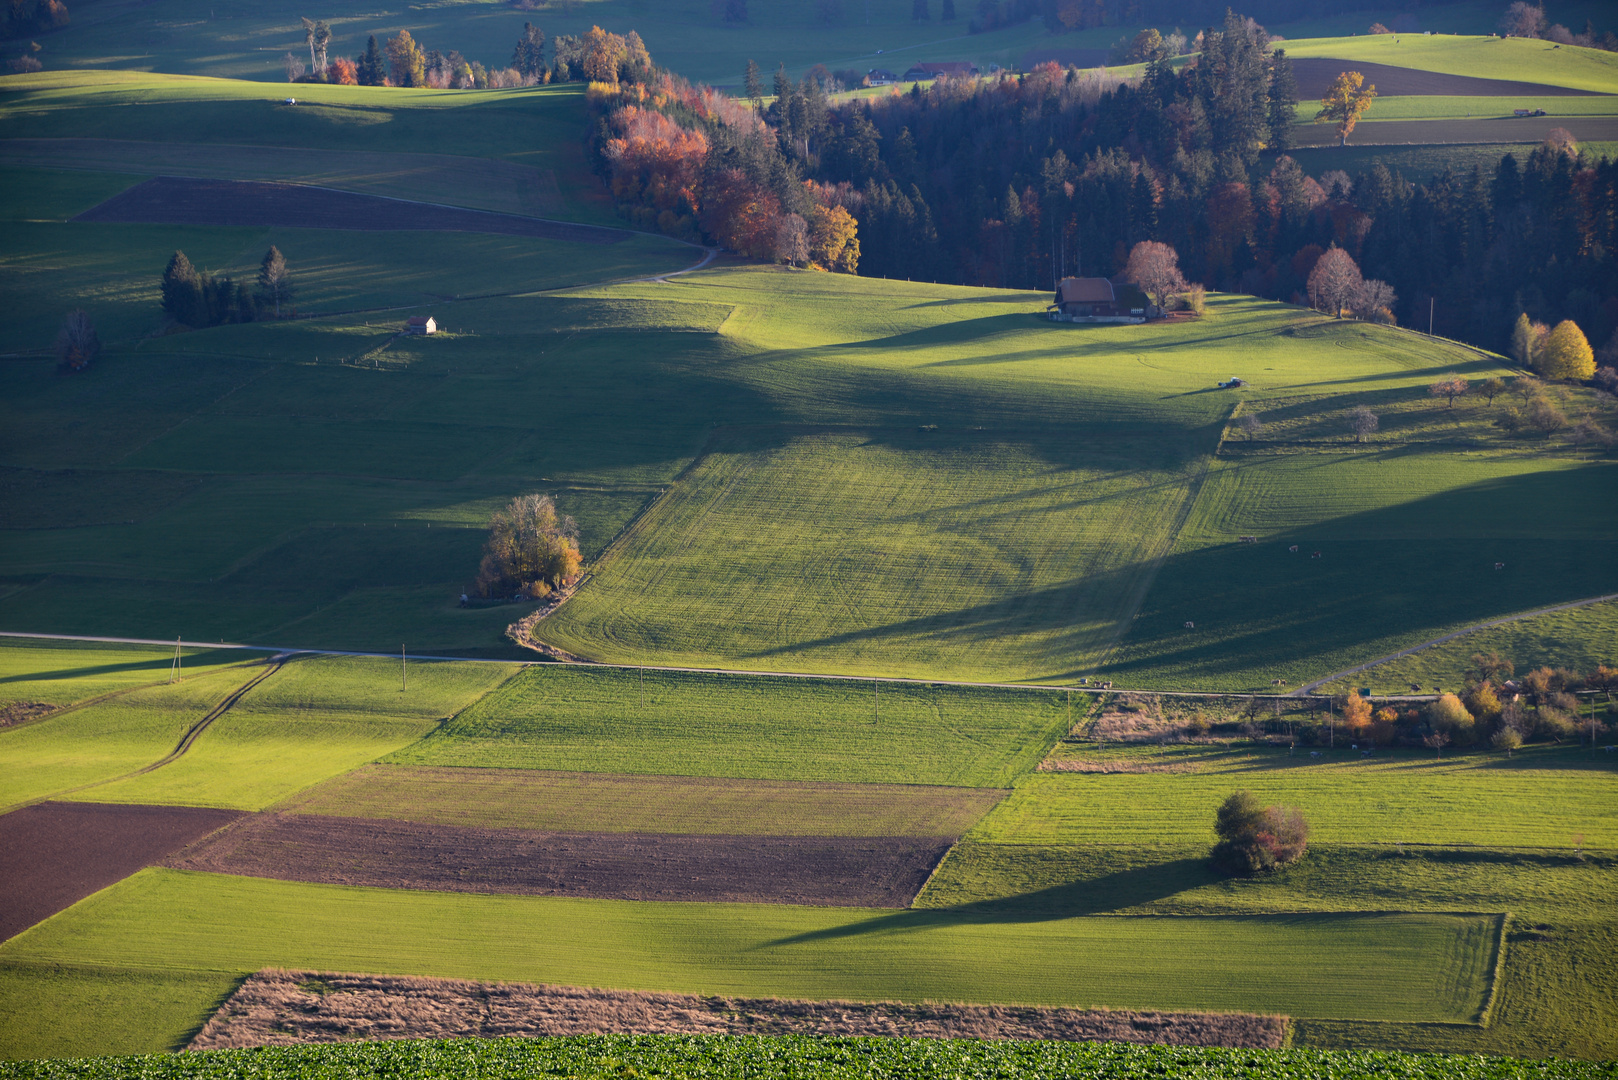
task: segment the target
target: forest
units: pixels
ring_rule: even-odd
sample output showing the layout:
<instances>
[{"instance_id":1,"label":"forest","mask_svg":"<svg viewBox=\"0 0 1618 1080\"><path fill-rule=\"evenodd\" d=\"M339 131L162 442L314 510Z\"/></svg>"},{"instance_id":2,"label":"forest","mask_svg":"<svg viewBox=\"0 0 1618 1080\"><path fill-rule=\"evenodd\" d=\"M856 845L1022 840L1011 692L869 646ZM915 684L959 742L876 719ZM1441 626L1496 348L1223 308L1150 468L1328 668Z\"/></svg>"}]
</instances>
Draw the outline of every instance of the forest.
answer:
<instances>
[{"instance_id":1,"label":"forest","mask_svg":"<svg viewBox=\"0 0 1618 1080\"><path fill-rule=\"evenodd\" d=\"M1134 244L1147 239L1174 246L1187 277L1214 289L1303 302L1314 261L1334 245L1351 253L1363 274L1391 285L1393 319L1489 348L1504 349L1520 314L1549 325L1572 318L1598 348L1610 345L1618 324L1618 163L1582 154L1570 140L1549 141L1522 161L1506 154L1496 166L1416 180L1376 162L1357 176L1337 169L1311 178L1285 153L1298 102L1287 53L1252 18L1228 12L1223 22L1196 35L1192 60L1179 68L1159 57L1135 80L1048 63L1024 74L947 80L875 97L835 97L832 74L817 68L795 84L778 71L768 98L750 65L747 97L735 98L644 65L629 80L592 82L595 156L626 216L645 227L717 243L755 257L802 262L866 275L1043 290L1065 275L1110 276L1120 273ZM804 224L824 241L805 258L796 239ZM829 215L842 231L857 222L857 234L831 251Z\"/></svg>"}]
</instances>

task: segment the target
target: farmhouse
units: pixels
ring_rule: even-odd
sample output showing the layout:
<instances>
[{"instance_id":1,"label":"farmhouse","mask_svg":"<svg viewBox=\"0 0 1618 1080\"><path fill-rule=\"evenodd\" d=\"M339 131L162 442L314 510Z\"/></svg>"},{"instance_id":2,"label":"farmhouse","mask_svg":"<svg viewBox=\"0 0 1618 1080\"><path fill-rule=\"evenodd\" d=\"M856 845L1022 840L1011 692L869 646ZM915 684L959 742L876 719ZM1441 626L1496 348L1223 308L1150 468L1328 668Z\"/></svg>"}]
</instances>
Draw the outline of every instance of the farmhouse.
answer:
<instances>
[{"instance_id":1,"label":"farmhouse","mask_svg":"<svg viewBox=\"0 0 1618 1080\"><path fill-rule=\"evenodd\" d=\"M869 69L867 76L867 84L872 86L889 85L899 80L891 70L879 69Z\"/></svg>"},{"instance_id":2,"label":"farmhouse","mask_svg":"<svg viewBox=\"0 0 1618 1080\"><path fill-rule=\"evenodd\" d=\"M430 335L436 333L438 328L435 319L429 316L415 316L409 318L407 326L407 333L415 335Z\"/></svg>"},{"instance_id":3,"label":"farmhouse","mask_svg":"<svg viewBox=\"0 0 1618 1080\"><path fill-rule=\"evenodd\" d=\"M977 76L980 70L968 62L962 61L949 61L947 62L929 62L917 63L904 73L903 79L907 81L919 81L942 78L963 78Z\"/></svg>"}]
</instances>

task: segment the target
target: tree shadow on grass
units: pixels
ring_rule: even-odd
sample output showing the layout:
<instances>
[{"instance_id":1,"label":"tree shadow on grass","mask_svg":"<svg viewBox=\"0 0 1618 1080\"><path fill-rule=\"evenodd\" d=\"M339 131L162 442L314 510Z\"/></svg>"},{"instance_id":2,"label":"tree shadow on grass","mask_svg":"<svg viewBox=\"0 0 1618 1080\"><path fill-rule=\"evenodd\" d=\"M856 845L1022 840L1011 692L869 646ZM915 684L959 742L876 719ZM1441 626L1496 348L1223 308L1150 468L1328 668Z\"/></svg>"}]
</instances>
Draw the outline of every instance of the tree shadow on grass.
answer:
<instances>
[{"instance_id":1,"label":"tree shadow on grass","mask_svg":"<svg viewBox=\"0 0 1618 1080\"><path fill-rule=\"evenodd\" d=\"M932 909L909 909L872 919L768 941L767 946L791 945L896 932L917 931L939 927L1047 922L1114 912L1156 902L1188 890L1223 880L1203 859L1185 858L1118 871L1092 878L1069 882L1012 897Z\"/></svg>"}]
</instances>

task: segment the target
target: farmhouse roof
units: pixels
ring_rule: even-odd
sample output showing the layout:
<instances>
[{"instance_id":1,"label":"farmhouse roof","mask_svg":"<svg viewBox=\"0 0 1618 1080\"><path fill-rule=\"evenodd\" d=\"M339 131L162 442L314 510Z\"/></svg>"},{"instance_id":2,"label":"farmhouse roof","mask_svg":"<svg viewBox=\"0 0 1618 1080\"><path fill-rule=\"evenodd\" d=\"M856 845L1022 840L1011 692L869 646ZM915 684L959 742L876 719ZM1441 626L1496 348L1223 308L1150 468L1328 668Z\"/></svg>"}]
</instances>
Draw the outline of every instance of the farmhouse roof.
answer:
<instances>
[{"instance_id":1,"label":"farmhouse roof","mask_svg":"<svg viewBox=\"0 0 1618 1080\"><path fill-rule=\"evenodd\" d=\"M431 317L425 316L411 316L408 321L408 325L413 327L420 326L425 326L431 321Z\"/></svg>"},{"instance_id":2,"label":"farmhouse roof","mask_svg":"<svg viewBox=\"0 0 1618 1080\"><path fill-rule=\"evenodd\" d=\"M947 61L945 62L920 62L912 66L905 74L905 78L934 78L942 76L968 76L978 74L978 69L967 61Z\"/></svg>"},{"instance_id":3,"label":"farmhouse roof","mask_svg":"<svg viewBox=\"0 0 1618 1080\"><path fill-rule=\"evenodd\" d=\"M1061 304L1072 303L1116 303L1116 295L1111 281L1105 278L1085 278L1069 277L1063 279L1059 284L1057 292L1057 302Z\"/></svg>"},{"instance_id":4,"label":"farmhouse roof","mask_svg":"<svg viewBox=\"0 0 1618 1080\"><path fill-rule=\"evenodd\" d=\"M897 79L894 73L885 69L877 68L871 69L868 73L868 78L872 83L885 82L892 82Z\"/></svg>"}]
</instances>

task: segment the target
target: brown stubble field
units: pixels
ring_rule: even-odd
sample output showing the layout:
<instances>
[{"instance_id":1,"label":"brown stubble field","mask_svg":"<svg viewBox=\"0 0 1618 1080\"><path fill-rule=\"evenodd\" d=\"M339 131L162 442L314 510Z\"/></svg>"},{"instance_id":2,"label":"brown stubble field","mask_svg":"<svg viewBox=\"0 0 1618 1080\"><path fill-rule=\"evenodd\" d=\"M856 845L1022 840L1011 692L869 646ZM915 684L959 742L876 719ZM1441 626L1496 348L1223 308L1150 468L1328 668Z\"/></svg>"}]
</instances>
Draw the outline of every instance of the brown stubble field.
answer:
<instances>
[{"instance_id":1,"label":"brown stubble field","mask_svg":"<svg viewBox=\"0 0 1618 1080\"><path fill-rule=\"evenodd\" d=\"M527 1037L632 1031L641 1033L784 1034L958 1038L1093 1040L1237 1047L1279 1047L1285 1040L1286 1018L1251 1014L1171 1013L973 1005L787 1001L641 992L429 978L302 972L269 969L252 974L191 1041L189 1050L398 1038Z\"/></svg>"}]
</instances>

